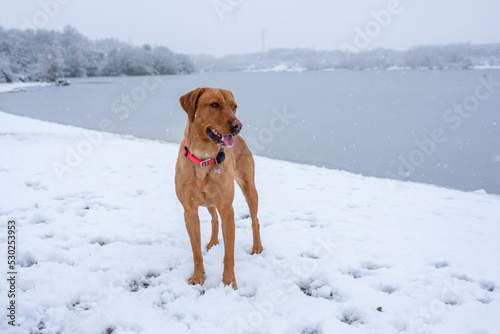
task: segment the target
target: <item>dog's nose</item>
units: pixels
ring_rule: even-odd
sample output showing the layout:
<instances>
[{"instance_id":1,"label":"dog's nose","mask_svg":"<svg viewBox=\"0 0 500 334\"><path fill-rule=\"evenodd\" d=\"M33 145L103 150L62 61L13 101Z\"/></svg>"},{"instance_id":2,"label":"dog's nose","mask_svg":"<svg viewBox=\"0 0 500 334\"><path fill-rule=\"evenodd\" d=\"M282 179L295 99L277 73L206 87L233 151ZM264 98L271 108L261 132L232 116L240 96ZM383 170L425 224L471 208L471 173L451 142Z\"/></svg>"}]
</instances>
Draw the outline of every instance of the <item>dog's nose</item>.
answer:
<instances>
[{"instance_id":1,"label":"dog's nose","mask_svg":"<svg viewBox=\"0 0 500 334\"><path fill-rule=\"evenodd\" d=\"M231 131L233 135L237 134L241 131L242 127L242 123L238 120L234 120L231 124Z\"/></svg>"}]
</instances>

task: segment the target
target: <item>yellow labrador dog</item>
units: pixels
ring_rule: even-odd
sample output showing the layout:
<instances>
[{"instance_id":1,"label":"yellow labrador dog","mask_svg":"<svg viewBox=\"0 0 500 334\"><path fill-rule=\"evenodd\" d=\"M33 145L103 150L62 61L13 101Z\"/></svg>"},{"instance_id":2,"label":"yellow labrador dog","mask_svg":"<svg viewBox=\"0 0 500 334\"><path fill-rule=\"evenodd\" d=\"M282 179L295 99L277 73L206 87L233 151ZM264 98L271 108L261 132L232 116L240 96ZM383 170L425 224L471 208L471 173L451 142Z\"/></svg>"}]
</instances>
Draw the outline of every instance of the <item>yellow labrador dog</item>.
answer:
<instances>
[{"instance_id":1,"label":"yellow labrador dog","mask_svg":"<svg viewBox=\"0 0 500 334\"><path fill-rule=\"evenodd\" d=\"M201 247L200 224L198 213L198 206L207 207L212 219L212 235L206 249L218 244L218 212L221 218L225 253L224 258L223 283L237 289L234 270L235 218L232 204L234 196L234 179L238 183L246 199L250 212L253 234L253 246L251 254L260 254L263 249L260 238L259 221L257 217L258 205L258 196L254 181L254 162L253 157L244 140L238 135L242 127L242 123L235 116L237 105L231 91L211 88L198 88L180 97L180 103L188 117L187 124L177 160L175 178L176 194L184 209L184 217L192 248L194 264L194 272L189 281L190 284L204 284L205 276Z\"/></svg>"}]
</instances>

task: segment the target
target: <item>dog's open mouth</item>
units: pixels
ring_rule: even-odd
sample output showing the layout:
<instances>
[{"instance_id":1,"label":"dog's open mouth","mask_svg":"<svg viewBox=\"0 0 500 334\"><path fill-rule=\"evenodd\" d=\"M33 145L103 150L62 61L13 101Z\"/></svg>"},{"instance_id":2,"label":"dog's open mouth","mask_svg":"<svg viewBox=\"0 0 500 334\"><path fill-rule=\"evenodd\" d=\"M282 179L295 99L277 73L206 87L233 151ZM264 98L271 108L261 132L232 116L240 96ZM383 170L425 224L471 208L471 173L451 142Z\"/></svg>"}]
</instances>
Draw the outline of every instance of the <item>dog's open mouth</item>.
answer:
<instances>
[{"instance_id":1,"label":"dog's open mouth","mask_svg":"<svg viewBox=\"0 0 500 334\"><path fill-rule=\"evenodd\" d=\"M234 146L235 141L233 135L223 135L217 132L215 129L211 128L207 128L206 132L209 137L218 145L225 147L230 147Z\"/></svg>"}]
</instances>

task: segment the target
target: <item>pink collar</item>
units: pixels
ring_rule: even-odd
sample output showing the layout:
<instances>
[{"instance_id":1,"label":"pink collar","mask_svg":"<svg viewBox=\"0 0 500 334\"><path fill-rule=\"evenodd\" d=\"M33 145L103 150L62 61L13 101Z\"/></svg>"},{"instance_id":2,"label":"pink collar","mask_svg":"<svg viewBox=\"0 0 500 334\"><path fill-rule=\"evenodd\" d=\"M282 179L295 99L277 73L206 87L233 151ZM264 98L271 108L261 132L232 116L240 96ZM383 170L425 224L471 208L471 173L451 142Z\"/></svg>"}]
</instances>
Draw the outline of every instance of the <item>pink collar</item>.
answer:
<instances>
[{"instance_id":1,"label":"pink collar","mask_svg":"<svg viewBox=\"0 0 500 334\"><path fill-rule=\"evenodd\" d=\"M186 145L186 141L184 137L183 143L184 147L183 150L183 154L196 164L200 165L201 168L204 168L215 163L216 164L222 163L224 161L225 157L224 148L221 149L218 154L216 158L201 160L194 156L188 149Z\"/></svg>"}]
</instances>

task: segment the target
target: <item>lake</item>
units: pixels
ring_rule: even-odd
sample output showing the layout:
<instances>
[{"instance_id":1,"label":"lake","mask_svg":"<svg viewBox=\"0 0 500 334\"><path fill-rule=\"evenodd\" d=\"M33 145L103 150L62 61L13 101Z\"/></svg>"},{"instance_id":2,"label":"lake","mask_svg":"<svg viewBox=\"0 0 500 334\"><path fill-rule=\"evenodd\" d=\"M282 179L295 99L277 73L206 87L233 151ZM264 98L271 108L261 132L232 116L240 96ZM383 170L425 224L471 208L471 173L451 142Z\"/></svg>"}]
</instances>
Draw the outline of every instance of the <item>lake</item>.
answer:
<instances>
[{"instance_id":1,"label":"lake","mask_svg":"<svg viewBox=\"0 0 500 334\"><path fill-rule=\"evenodd\" d=\"M63 87L53 86L27 89L23 92L0 94L0 110L15 114L93 129L108 130L117 133L180 143L187 118L178 101L181 95L200 86L210 86L233 90L238 106L237 114L243 125L242 134L256 155L333 168L370 176L423 182L468 191L483 189L490 193L500 194L500 70L438 71L399 70L393 71L250 72L216 73L197 73L189 75L148 77L89 78L71 79L71 85Z\"/></svg>"}]
</instances>

